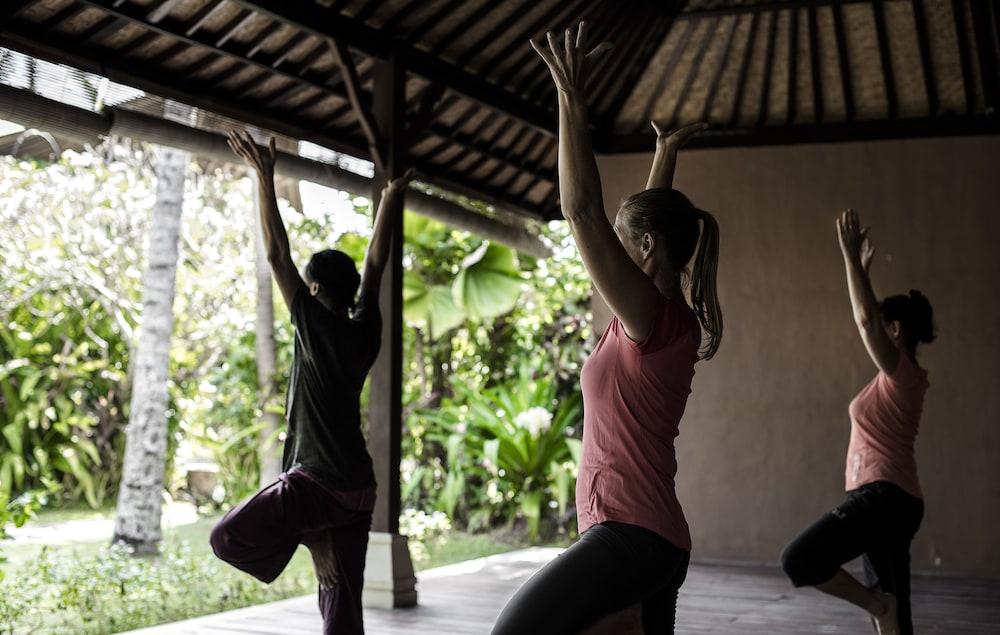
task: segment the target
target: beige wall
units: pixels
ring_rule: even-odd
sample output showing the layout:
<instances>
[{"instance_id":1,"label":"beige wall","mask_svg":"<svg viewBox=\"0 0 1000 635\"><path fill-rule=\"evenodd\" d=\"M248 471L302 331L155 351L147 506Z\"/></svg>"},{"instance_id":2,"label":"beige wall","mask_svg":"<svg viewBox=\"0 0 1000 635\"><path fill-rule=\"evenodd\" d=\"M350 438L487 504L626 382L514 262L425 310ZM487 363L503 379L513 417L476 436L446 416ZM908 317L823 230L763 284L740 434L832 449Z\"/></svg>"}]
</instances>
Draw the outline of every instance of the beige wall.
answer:
<instances>
[{"instance_id":1,"label":"beige wall","mask_svg":"<svg viewBox=\"0 0 1000 635\"><path fill-rule=\"evenodd\" d=\"M782 545L843 498L843 459L849 435L847 403L874 372L853 325L835 233L834 213L848 205L860 209L877 249L872 278L880 295L921 289L934 304L940 339L920 353L931 382L917 445L918 465L928 508L913 550L915 570L1000 577L1000 339L1000 136L746 149L690 151L682 154L675 184L697 205L716 214L721 226L720 294L725 318L725 336L718 356L699 365L678 445L679 494L692 528L696 558L775 563ZM608 205L641 188L651 155L602 156L600 162Z\"/></svg>"}]
</instances>

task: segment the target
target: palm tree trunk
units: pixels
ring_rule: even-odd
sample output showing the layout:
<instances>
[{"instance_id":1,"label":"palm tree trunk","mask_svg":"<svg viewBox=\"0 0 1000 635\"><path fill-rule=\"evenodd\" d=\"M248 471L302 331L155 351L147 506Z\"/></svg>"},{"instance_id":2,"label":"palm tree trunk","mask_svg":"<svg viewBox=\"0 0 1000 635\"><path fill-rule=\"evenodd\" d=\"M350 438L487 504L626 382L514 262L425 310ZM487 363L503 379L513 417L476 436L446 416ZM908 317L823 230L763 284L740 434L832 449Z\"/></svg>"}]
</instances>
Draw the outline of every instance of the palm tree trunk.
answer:
<instances>
[{"instance_id":1,"label":"palm tree trunk","mask_svg":"<svg viewBox=\"0 0 1000 635\"><path fill-rule=\"evenodd\" d=\"M277 383L275 377L276 364L272 272L266 256L260 223L259 202L255 180L253 196L254 202L255 230L256 318L256 350L258 398L261 409L261 424L259 458L261 488L276 481L281 469L281 447L277 440L281 424L280 416L273 411L274 399L277 393Z\"/></svg>"},{"instance_id":2,"label":"palm tree trunk","mask_svg":"<svg viewBox=\"0 0 1000 635\"><path fill-rule=\"evenodd\" d=\"M156 158L157 196L153 210L149 236L148 261L144 284L141 333L135 353L130 414L126 434L126 443L122 479L119 490L113 542L124 542L134 547L137 554L156 553L161 536L161 507L167 446L168 366L173 320L173 306L180 228L186 173L190 159L190 153L159 145ZM190 122L190 107L167 101L164 115L177 121Z\"/></svg>"}]
</instances>

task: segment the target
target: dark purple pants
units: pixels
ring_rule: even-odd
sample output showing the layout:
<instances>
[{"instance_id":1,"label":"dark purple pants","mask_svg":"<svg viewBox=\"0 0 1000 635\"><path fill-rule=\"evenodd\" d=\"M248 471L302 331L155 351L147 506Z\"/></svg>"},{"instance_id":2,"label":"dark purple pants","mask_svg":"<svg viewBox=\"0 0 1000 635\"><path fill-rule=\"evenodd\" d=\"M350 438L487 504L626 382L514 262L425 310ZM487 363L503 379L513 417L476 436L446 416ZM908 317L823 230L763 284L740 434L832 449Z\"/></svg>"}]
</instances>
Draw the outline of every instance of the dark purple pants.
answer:
<instances>
[{"instance_id":1,"label":"dark purple pants","mask_svg":"<svg viewBox=\"0 0 1000 635\"><path fill-rule=\"evenodd\" d=\"M213 529L210 540L214 552L220 559L266 583L272 582L284 569L300 544L315 545L331 542L337 565L337 583L331 591L319 590L319 607L323 618L325 634L350 635L363 633L361 596L368 538L375 498L375 487L352 491L338 491L326 487L300 469L294 469L280 475L278 480L228 512Z\"/></svg>"}]
</instances>

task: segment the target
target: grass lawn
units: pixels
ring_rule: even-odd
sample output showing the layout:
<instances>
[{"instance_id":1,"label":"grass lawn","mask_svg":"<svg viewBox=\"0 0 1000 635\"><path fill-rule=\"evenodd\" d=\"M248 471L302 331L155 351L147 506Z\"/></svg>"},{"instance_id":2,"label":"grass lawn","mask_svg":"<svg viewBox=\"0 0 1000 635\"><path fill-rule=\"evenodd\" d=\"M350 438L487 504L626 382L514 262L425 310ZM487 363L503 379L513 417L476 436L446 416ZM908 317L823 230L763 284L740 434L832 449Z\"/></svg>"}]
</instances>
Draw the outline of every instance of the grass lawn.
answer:
<instances>
[{"instance_id":1,"label":"grass lawn","mask_svg":"<svg viewBox=\"0 0 1000 635\"><path fill-rule=\"evenodd\" d=\"M279 579L270 585L263 584L216 559L207 540L219 514L164 530L164 554L158 559L137 559L107 548L107 540L80 542L54 546L4 544L2 550L8 561L1 566L7 577L0 585L0 632L93 633L118 632L315 592L316 584L308 551L301 547ZM480 557L526 547L523 537L516 533L500 531L490 534L472 534L456 530L423 543L410 542L417 571ZM82 512L44 513L38 520L45 522L91 518Z\"/></svg>"}]
</instances>

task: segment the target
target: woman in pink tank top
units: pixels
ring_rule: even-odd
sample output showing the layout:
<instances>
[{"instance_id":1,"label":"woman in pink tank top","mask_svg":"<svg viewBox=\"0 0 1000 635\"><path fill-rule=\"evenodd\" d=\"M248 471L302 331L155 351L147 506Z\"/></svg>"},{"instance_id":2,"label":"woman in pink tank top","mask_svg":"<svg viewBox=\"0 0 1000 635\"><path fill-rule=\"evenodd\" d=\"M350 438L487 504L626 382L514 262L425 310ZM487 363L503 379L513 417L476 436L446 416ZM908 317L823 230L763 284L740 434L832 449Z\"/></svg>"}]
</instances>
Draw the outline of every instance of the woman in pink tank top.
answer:
<instances>
[{"instance_id":1,"label":"woman in pink tank top","mask_svg":"<svg viewBox=\"0 0 1000 635\"><path fill-rule=\"evenodd\" d=\"M914 445L928 383L927 374L916 362L917 345L934 340L932 309L926 298L918 290L877 301L868 273L874 251L855 211L848 210L836 221L846 268L850 295L861 338L879 372L850 403L851 435L847 454L845 476L847 500L804 531L782 553L783 568L795 586L812 586L867 610L880 634L913 634L910 604L910 544L922 520L923 506L914 454ZM843 563L862 555L867 585L861 583L841 568Z\"/></svg>"},{"instance_id":2,"label":"woman in pink tank top","mask_svg":"<svg viewBox=\"0 0 1000 635\"><path fill-rule=\"evenodd\" d=\"M530 579L508 603L494 627L493 634L574 634L606 616L639 605L644 633L672 633L678 589L685 578L691 545L689 531L673 485L677 467L674 444L690 390L696 361L714 356L722 336L722 316L716 292L719 232L716 220L671 187L677 151L684 141L707 126L695 123L669 136L653 123L659 137L647 189L626 199L619 209L604 210L599 173L590 144L584 91L588 60L606 49L602 44L587 54L584 22L557 41L550 33L548 46L531 43L547 64L558 89L559 119L559 181L562 209L596 289L614 312L614 318L584 366L581 379L584 402L583 450L575 495L581 539ZM681 280L690 281L690 305Z\"/></svg>"}]
</instances>

